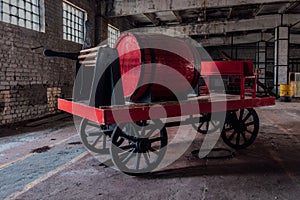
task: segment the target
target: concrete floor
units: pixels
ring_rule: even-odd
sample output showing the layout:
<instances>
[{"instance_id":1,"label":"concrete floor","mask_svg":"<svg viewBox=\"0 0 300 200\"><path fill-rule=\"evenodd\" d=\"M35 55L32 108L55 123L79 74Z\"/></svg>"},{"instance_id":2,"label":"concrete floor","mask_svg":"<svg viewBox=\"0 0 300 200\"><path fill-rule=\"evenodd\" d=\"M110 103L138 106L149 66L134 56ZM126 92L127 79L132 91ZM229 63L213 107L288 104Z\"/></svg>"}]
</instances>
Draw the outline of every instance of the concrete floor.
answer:
<instances>
[{"instance_id":1,"label":"concrete floor","mask_svg":"<svg viewBox=\"0 0 300 200\"><path fill-rule=\"evenodd\" d=\"M244 150L235 151L235 155L232 159L202 160L192 157L191 153L203 138L198 136L187 152L174 163L166 168L146 176L138 177L132 177L100 164L98 160L88 153L80 142L70 117L63 119L34 128L25 127L11 128L1 130L1 135L18 133L17 135L0 137L0 199L117 199L231 199L299 199L300 193L300 103L296 102L287 103L277 102L276 106L260 108L256 109L260 118L260 133L254 144ZM224 143L220 140L216 146L225 147ZM40 153L31 152L35 149Z\"/></svg>"}]
</instances>

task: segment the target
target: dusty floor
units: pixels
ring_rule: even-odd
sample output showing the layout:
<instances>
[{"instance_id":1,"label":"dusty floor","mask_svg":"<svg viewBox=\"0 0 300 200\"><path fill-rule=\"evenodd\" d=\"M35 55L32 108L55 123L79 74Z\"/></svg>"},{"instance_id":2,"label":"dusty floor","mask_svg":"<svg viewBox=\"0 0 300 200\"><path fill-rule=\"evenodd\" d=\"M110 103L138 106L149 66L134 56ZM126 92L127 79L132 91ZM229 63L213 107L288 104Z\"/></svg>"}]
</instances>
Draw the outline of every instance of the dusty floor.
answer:
<instances>
[{"instance_id":1,"label":"dusty floor","mask_svg":"<svg viewBox=\"0 0 300 200\"><path fill-rule=\"evenodd\" d=\"M197 148L197 141L201 141L200 135L188 151L174 163L166 168L146 176L134 177L126 175L103 165L89 153L85 149L81 143L70 117L58 120L52 123L33 128L21 127L1 130L1 135L25 132L13 136L0 138L0 199L94 199L225 199L300 199L300 102L287 103L277 102L276 106L260 108L256 109L260 118L260 133L254 144L244 150L236 151L232 150L235 154L234 158L229 159L209 160L197 159L191 155L191 151ZM216 146L225 147L224 143L220 140Z\"/></svg>"}]
</instances>

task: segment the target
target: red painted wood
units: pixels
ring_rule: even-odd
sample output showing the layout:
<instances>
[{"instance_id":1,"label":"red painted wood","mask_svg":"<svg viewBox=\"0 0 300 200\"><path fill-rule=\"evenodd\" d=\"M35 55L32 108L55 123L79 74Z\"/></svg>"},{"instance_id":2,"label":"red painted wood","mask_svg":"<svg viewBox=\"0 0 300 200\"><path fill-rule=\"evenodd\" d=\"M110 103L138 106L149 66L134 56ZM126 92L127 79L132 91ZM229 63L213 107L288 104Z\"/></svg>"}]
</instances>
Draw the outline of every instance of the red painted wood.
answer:
<instances>
[{"instance_id":1,"label":"red painted wood","mask_svg":"<svg viewBox=\"0 0 300 200\"><path fill-rule=\"evenodd\" d=\"M217 112L240 109L274 105L275 103L275 97L265 97L263 98L230 99L217 100L210 102L203 102L203 100L190 100L184 101L179 104L174 104L174 102L166 102L160 106L156 108L151 108L154 104L144 104L142 105L136 104L129 106L116 106L108 107L104 109L91 107L79 103L61 99L58 100L58 105L59 109L67 112L99 123L100 124L110 124L128 122L135 121L146 120L150 119L149 113L149 109L158 109L153 112L158 113L157 118L161 118L193 115L194 114ZM163 115L164 112L160 112L162 108L168 116ZM199 110L195 109L195 106L198 106Z\"/></svg>"},{"instance_id":2,"label":"red painted wood","mask_svg":"<svg viewBox=\"0 0 300 200\"><path fill-rule=\"evenodd\" d=\"M104 124L105 124L104 115L104 110L98 109L82 104L67 100L63 99L58 99L58 109L59 109L72 114L78 116L88 119L97 123Z\"/></svg>"},{"instance_id":3,"label":"red painted wood","mask_svg":"<svg viewBox=\"0 0 300 200\"><path fill-rule=\"evenodd\" d=\"M204 76L214 76L221 75L228 76L233 75L246 76L253 75L253 64L252 62L247 60L243 61L211 61L201 62L201 75Z\"/></svg>"},{"instance_id":4,"label":"red painted wood","mask_svg":"<svg viewBox=\"0 0 300 200\"><path fill-rule=\"evenodd\" d=\"M172 90L173 93L187 93L188 88L177 76L165 70L164 66L170 67L180 74L185 78L192 88L196 86L199 76L197 69L195 72L195 66L200 64L196 62L199 56L195 56L197 51L185 41L177 38L159 34L154 34L128 33L126 34L122 34L117 41L115 47L118 51L120 60L120 66L122 77L124 93L125 97L129 97L133 100L138 100L150 93L157 99L163 99L172 95L169 90L165 89L170 85L175 86ZM149 83L158 83L164 86L153 85L149 88ZM130 75L124 76L130 71L131 71ZM139 90L138 87L144 85Z\"/></svg>"},{"instance_id":5,"label":"red painted wood","mask_svg":"<svg viewBox=\"0 0 300 200\"><path fill-rule=\"evenodd\" d=\"M197 101L193 103L187 102L188 103L183 103L179 106L180 105L166 105L161 108L165 110L168 118L172 117L185 116L196 114L199 114L215 112L221 112L231 110L241 109L246 108L250 108L266 106L275 105L275 97L269 97L267 98L244 99L238 100L223 101L209 102L203 102L199 103L199 112L195 111L195 106L198 102ZM113 115L111 110L107 110L105 117L105 121L109 124L117 123L116 122L113 116L116 115L120 115L120 116L124 113L130 113L131 120L127 116L123 118L119 118L117 122L120 123L135 121L145 120L149 120L150 118L148 114L149 107L144 107L142 108L136 108L128 109L126 108L117 110ZM214 110L212 112L212 106ZM183 113L180 111L184 111Z\"/></svg>"},{"instance_id":6,"label":"red painted wood","mask_svg":"<svg viewBox=\"0 0 300 200\"><path fill-rule=\"evenodd\" d=\"M201 76L204 78L206 85L199 88L199 89L203 91L203 92L199 94L209 94L209 78L213 76L238 76L240 79L240 95L241 99L245 99L245 93L252 93L252 97L255 98L256 96L256 77L253 72L253 63L250 61L246 60L244 61L211 61L201 62ZM251 79L252 81L252 89L245 89L245 83L246 79Z\"/></svg>"}]
</instances>

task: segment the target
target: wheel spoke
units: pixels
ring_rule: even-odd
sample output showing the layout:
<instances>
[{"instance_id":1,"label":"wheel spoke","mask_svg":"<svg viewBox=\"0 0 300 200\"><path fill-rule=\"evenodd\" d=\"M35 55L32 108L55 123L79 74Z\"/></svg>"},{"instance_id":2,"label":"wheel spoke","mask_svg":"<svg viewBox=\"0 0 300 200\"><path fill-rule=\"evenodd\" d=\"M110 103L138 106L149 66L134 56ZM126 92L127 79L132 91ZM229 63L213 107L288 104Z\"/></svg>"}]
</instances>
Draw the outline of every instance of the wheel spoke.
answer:
<instances>
[{"instance_id":1,"label":"wheel spoke","mask_svg":"<svg viewBox=\"0 0 300 200\"><path fill-rule=\"evenodd\" d=\"M243 118L243 122L246 122L249 118L251 115L251 113L249 111L248 113L244 119Z\"/></svg>"},{"instance_id":2,"label":"wheel spoke","mask_svg":"<svg viewBox=\"0 0 300 200\"><path fill-rule=\"evenodd\" d=\"M97 138L92 145L93 146L95 147L99 141L100 139L103 135L101 135L98 137Z\"/></svg>"},{"instance_id":3,"label":"wheel spoke","mask_svg":"<svg viewBox=\"0 0 300 200\"><path fill-rule=\"evenodd\" d=\"M240 133L238 133L236 139L236 145L240 145Z\"/></svg>"},{"instance_id":4,"label":"wheel spoke","mask_svg":"<svg viewBox=\"0 0 300 200\"><path fill-rule=\"evenodd\" d=\"M247 126L247 127L255 124L255 122L254 121L250 122L244 125L246 126Z\"/></svg>"},{"instance_id":5,"label":"wheel spoke","mask_svg":"<svg viewBox=\"0 0 300 200\"><path fill-rule=\"evenodd\" d=\"M239 121L241 121L243 117L244 113L244 109L241 109L240 112Z\"/></svg>"},{"instance_id":6,"label":"wheel spoke","mask_svg":"<svg viewBox=\"0 0 300 200\"><path fill-rule=\"evenodd\" d=\"M245 133L243 131L241 134L246 144L248 142L248 138L247 140Z\"/></svg>"},{"instance_id":7,"label":"wheel spoke","mask_svg":"<svg viewBox=\"0 0 300 200\"><path fill-rule=\"evenodd\" d=\"M235 111L233 115L233 117L234 121L238 121L237 112Z\"/></svg>"},{"instance_id":8,"label":"wheel spoke","mask_svg":"<svg viewBox=\"0 0 300 200\"><path fill-rule=\"evenodd\" d=\"M89 123L86 124L89 125L93 127L99 128L99 124L89 122Z\"/></svg>"},{"instance_id":9,"label":"wheel spoke","mask_svg":"<svg viewBox=\"0 0 300 200\"><path fill-rule=\"evenodd\" d=\"M145 138L148 138L155 132L153 131L157 131L155 129L151 129L145 136Z\"/></svg>"},{"instance_id":10,"label":"wheel spoke","mask_svg":"<svg viewBox=\"0 0 300 200\"><path fill-rule=\"evenodd\" d=\"M156 142L161 141L161 137L156 137L158 138L149 139L150 143L152 143Z\"/></svg>"},{"instance_id":11,"label":"wheel spoke","mask_svg":"<svg viewBox=\"0 0 300 200\"><path fill-rule=\"evenodd\" d=\"M126 152L129 153L125 159L123 160L122 161L123 164L127 164L130 159L134 154L134 151L130 151Z\"/></svg>"},{"instance_id":12,"label":"wheel spoke","mask_svg":"<svg viewBox=\"0 0 300 200\"><path fill-rule=\"evenodd\" d=\"M150 146L149 151L157 155L159 154L159 151L151 147Z\"/></svg>"},{"instance_id":13,"label":"wheel spoke","mask_svg":"<svg viewBox=\"0 0 300 200\"><path fill-rule=\"evenodd\" d=\"M98 131L88 132L86 133L87 137L91 137L98 136L102 134L103 133L99 131L101 130L96 130Z\"/></svg>"},{"instance_id":14,"label":"wheel spoke","mask_svg":"<svg viewBox=\"0 0 300 200\"><path fill-rule=\"evenodd\" d=\"M201 129L201 128L205 122L200 122L199 127L198 125L199 129Z\"/></svg>"},{"instance_id":15,"label":"wheel spoke","mask_svg":"<svg viewBox=\"0 0 300 200\"><path fill-rule=\"evenodd\" d=\"M103 149L106 149L106 144L107 136L105 135L103 135Z\"/></svg>"},{"instance_id":16,"label":"wheel spoke","mask_svg":"<svg viewBox=\"0 0 300 200\"><path fill-rule=\"evenodd\" d=\"M237 132L235 130L230 136L228 139L230 141L233 139Z\"/></svg>"},{"instance_id":17,"label":"wheel spoke","mask_svg":"<svg viewBox=\"0 0 300 200\"><path fill-rule=\"evenodd\" d=\"M213 126L215 128L219 126L218 123L218 121L216 121L212 120L211 123Z\"/></svg>"},{"instance_id":18,"label":"wheel spoke","mask_svg":"<svg viewBox=\"0 0 300 200\"><path fill-rule=\"evenodd\" d=\"M136 153L136 157L135 168L137 171L139 168L141 156L141 153Z\"/></svg>"},{"instance_id":19,"label":"wheel spoke","mask_svg":"<svg viewBox=\"0 0 300 200\"><path fill-rule=\"evenodd\" d=\"M141 132L140 136L145 136L146 134L146 130L144 126L141 128Z\"/></svg>"},{"instance_id":20,"label":"wheel spoke","mask_svg":"<svg viewBox=\"0 0 300 200\"><path fill-rule=\"evenodd\" d=\"M143 153L144 158L147 165L148 166L150 166L150 161L147 154L145 153Z\"/></svg>"},{"instance_id":21,"label":"wheel spoke","mask_svg":"<svg viewBox=\"0 0 300 200\"><path fill-rule=\"evenodd\" d=\"M207 121L206 124L206 128L207 129L203 130L207 132L209 128L209 121Z\"/></svg>"},{"instance_id":22,"label":"wheel spoke","mask_svg":"<svg viewBox=\"0 0 300 200\"><path fill-rule=\"evenodd\" d=\"M138 137L139 135L138 131L135 130L137 129L135 129L133 124L130 124L129 127L129 133L133 133L134 136Z\"/></svg>"},{"instance_id":23,"label":"wheel spoke","mask_svg":"<svg viewBox=\"0 0 300 200\"><path fill-rule=\"evenodd\" d=\"M233 129L232 125L231 127L223 129L227 132L233 130Z\"/></svg>"},{"instance_id":24,"label":"wheel spoke","mask_svg":"<svg viewBox=\"0 0 300 200\"><path fill-rule=\"evenodd\" d=\"M123 150L126 150L135 148L135 145L134 144L130 144L125 146L119 147Z\"/></svg>"},{"instance_id":25,"label":"wheel spoke","mask_svg":"<svg viewBox=\"0 0 300 200\"><path fill-rule=\"evenodd\" d=\"M246 132L247 132L252 135L253 135L253 132L247 129L246 128Z\"/></svg>"}]
</instances>

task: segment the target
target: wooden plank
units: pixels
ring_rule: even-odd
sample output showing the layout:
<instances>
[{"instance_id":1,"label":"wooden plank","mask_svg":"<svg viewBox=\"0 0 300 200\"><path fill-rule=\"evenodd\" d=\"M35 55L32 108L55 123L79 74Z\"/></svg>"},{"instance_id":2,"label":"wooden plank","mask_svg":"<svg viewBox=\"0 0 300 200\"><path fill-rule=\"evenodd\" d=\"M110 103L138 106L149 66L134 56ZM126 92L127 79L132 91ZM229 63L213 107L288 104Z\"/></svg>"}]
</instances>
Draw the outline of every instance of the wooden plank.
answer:
<instances>
[{"instance_id":1,"label":"wooden plank","mask_svg":"<svg viewBox=\"0 0 300 200\"><path fill-rule=\"evenodd\" d=\"M78 59L90 59L91 58L96 59L98 53L96 52L92 53L84 54L80 54L78 57Z\"/></svg>"},{"instance_id":2,"label":"wooden plank","mask_svg":"<svg viewBox=\"0 0 300 200\"><path fill-rule=\"evenodd\" d=\"M98 51L98 50L100 47L101 46L97 46L97 47L86 49L80 51L80 53L85 53L89 52Z\"/></svg>"},{"instance_id":3,"label":"wooden plank","mask_svg":"<svg viewBox=\"0 0 300 200\"><path fill-rule=\"evenodd\" d=\"M84 61L79 61L79 63L87 66L95 66L96 64L96 60L82 60Z\"/></svg>"}]
</instances>

